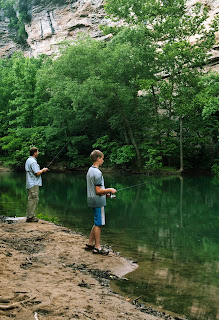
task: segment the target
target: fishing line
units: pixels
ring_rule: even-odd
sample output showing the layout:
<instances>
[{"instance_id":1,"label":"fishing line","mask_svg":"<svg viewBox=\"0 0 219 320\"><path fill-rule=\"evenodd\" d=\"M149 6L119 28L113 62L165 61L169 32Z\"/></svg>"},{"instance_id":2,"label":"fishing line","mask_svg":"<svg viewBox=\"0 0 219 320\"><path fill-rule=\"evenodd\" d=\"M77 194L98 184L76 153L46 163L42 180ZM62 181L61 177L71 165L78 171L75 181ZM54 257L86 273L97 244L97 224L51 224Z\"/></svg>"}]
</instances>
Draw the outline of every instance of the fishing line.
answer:
<instances>
[{"instance_id":1,"label":"fishing line","mask_svg":"<svg viewBox=\"0 0 219 320\"><path fill-rule=\"evenodd\" d=\"M61 152L69 142L70 140L67 141L67 142L56 155L52 160L47 167L48 168L56 158Z\"/></svg>"},{"instance_id":2,"label":"fishing line","mask_svg":"<svg viewBox=\"0 0 219 320\"><path fill-rule=\"evenodd\" d=\"M146 183L140 183L142 184L138 184L127 187L123 188L117 190L117 192L120 191L127 189L132 188L143 185L148 184Z\"/></svg>"},{"instance_id":3,"label":"fishing line","mask_svg":"<svg viewBox=\"0 0 219 320\"><path fill-rule=\"evenodd\" d=\"M149 184L147 183L140 183L142 184L138 184L123 188L117 190L117 192L120 191L132 188L137 187L139 186ZM116 195L115 194L111 194L110 192L110 198L112 199L116 198Z\"/></svg>"}]
</instances>

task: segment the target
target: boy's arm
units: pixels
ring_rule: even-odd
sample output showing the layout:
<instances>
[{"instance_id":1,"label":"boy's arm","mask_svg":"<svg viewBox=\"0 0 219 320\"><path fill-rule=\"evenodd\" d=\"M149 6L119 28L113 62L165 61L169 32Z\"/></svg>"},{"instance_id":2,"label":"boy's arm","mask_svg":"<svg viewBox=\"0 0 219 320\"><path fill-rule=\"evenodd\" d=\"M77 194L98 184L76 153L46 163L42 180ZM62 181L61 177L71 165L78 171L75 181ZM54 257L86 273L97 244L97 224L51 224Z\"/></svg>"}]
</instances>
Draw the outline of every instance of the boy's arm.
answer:
<instances>
[{"instance_id":1,"label":"boy's arm","mask_svg":"<svg viewBox=\"0 0 219 320\"><path fill-rule=\"evenodd\" d=\"M102 189L100 186L95 186L95 191L97 195L105 195L109 193L112 193L113 194L117 192L117 190L113 188Z\"/></svg>"}]
</instances>

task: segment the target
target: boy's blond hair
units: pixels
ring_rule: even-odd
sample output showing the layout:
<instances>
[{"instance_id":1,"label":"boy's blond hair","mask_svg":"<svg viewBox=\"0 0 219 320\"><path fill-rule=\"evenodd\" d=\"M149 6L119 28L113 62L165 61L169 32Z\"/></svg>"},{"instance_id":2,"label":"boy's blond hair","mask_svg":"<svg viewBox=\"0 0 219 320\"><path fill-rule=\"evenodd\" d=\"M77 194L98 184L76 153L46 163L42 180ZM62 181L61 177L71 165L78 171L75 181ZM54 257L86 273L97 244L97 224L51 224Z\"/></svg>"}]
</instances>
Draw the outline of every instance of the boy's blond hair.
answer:
<instances>
[{"instance_id":1,"label":"boy's blond hair","mask_svg":"<svg viewBox=\"0 0 219 320\"><path fill-rule=\"evenodd\" d=\"M98 157L101 158L104 156L102 152L99 150L93 150L90 155L90 157L93 163L94 162L98 159Z\"/></svg>"}]
</instances>

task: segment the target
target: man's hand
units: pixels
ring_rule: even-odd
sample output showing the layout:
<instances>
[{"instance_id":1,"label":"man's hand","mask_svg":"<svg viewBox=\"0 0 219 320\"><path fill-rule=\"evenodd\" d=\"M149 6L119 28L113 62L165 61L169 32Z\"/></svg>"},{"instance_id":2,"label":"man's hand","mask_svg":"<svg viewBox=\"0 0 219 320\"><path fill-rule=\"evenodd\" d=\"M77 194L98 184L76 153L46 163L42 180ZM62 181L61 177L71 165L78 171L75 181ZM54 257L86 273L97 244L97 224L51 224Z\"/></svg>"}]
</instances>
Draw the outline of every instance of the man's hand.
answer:
<instances>
[{"instance_id":1,"label":"man's hand","mask_svg":"<svg viewBox=\"0 0 219 320\"><path fill-rule=\"evenodd\" d=\"M48 168L44 168L42 169L35 174L37 176L39 176L43 173L48 171L49 169Z\"/></svg>"}]
</instances>

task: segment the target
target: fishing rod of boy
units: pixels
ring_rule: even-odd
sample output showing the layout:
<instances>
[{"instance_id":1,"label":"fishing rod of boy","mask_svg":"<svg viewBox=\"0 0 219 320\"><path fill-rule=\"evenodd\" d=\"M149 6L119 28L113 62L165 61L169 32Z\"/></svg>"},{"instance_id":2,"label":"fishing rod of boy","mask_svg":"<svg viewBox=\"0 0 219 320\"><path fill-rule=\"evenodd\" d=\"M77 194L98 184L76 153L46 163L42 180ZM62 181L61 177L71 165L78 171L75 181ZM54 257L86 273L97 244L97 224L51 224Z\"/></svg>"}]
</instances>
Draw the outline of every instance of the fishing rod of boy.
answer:
<instances>
[{"instance_id":1,"label":"fishing rod of boy","mask_svg":"<svg viewBox=\"0 0 219 320\"><path fill-rule=\"evenodd\" d=\"M61 152L63 150L70 140L67 141L67 142L60 150L55 156L52 160L47 167L48 169L49 167Z\"/></svg>"},{"instance_id":2,"label":"fishing rod of boy","mask_svg":"<svg viewBox=\"0 0 219 320\"><path fill-rule=\"evenodd\" d=\"M138 184L127 187L116 190L118 191L116 192L121 191L127 189L132 188L143 185L147 184L149 183L140 183L142 184Z\"/></svg>"},{"instance_id":3,"label":"fishing rod of boy","mask_svg":"<svg viewBox=\"0 0 219 320\"><path fill-rule=\"evenodd\" d=\"M127 189L133 188L136 187L143 185L149 184L147 183L140 183L142 184L138 184L123 188L117 190L117 192ZM112 199L116 198L116 195L114 194L110 194L110 198Z\"/></svg>"}]
</instances>

